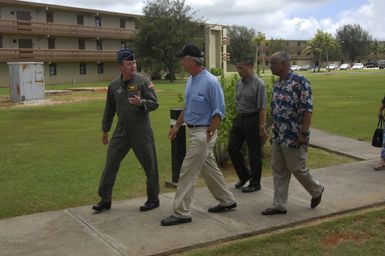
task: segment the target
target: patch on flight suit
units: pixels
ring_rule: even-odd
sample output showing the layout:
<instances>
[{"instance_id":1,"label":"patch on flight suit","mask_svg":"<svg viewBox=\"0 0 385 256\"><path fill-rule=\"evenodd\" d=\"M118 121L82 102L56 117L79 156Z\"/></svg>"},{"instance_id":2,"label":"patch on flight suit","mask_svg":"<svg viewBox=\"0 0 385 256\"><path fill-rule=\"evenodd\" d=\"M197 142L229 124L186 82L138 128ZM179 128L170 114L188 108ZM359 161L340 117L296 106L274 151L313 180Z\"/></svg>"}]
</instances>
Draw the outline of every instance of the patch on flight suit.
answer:
<instances>
[{"instance_id":1,"label":"patch on flight suit","mask_svg":"<svg viewBox=\"0 0 385 256\"><path fill-rule=\"evenodd\" d=\"M137 91L137 87L134 83L133 85L128 85L127 88L128 92L132 92L133 93Z\"/></svg>"},{"instance_id":2,"label":"patch on flight suit","mask_svg":"<svg viewBox=\"0 0 385 256\"><path fill-rule=\"evenodd\" d=\"M120 87L115 91L119 94L121 94L123 91L124 90Z\"/></svg>"}]
</instances>

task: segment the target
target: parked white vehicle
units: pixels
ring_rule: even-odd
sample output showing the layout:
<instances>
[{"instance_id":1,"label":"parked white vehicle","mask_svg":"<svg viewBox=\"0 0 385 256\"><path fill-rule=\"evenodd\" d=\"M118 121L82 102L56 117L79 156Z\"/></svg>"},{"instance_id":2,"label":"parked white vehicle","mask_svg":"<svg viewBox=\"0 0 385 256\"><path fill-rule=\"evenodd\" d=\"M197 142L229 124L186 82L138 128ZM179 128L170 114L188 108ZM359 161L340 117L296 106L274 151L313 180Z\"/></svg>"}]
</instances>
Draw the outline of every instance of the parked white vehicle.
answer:
<instances>
[{"instance_id":1,"label":"parked white vehicle","mask_svg":"<svg viewBox=\"0 0 385 256\"><path fill-rule=\"evenodd\" d=\"M339 68L341 70L347 70L351 69L351 65L347 63L343 63L345 64L341 64Z\"/></svg>"},{"instance_id":2,"label":"parked white vehicle","mask_svg":"<svg viewBox=\"0 0 385 256\"><path fill-rule=\"evenodd\" d=\"M362 70L364 67L365 66L361 63L354 63L354 64L351 69L354 70Z\"/></svg>"},{"instance_id":3,"label":"parked white vehicle","mask_svg":"<svg viewBox=\"0 0 385 256\"><path fill-rule=\"evenodd\" d=\"M294 71L300 70L300 66L298 65L291 65L291 70Z\"/></svg>"},{"instance_id":4,"label":"parked white vehicle","mask_svg":"<svg viewBox=\"0 0 385 256\"><path fill-rule=\"evenodd\" d=\"M336 65L338 64L330 64L325 68L328 70L336 70L338 66Z\"/></svg>"}]
</instances>

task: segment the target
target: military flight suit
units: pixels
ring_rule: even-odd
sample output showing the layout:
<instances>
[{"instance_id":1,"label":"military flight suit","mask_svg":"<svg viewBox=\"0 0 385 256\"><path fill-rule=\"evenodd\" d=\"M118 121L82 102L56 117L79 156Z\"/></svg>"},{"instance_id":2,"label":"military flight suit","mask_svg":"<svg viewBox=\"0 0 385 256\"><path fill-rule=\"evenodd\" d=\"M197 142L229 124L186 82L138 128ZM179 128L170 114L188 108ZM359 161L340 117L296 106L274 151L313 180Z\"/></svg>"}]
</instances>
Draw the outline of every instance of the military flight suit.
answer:
<instances>
[{"instance_id":1,"label":"military flight suit","mask_svg":"<svg viewBox=\"0 0 385 256\"><path fill-rule=\"evenodd\" d=\"M131 80L123 81L121 76L111 82L108 89L102 125L102 131L106 132L110 131L114 116L117 114L118 120L115 131L112 136L108 147L106 164L101 179L99 187L99 194L103 202L111 202L112 192L118 170L121 162L128 152L132 148L137 158L144 170L147 177L147 191L148 201L158 201L159 187L159 179L156 154L153 133L150 123L149 112L158 108L157 98L155 92L154 87L150 80L136 73ZM130 104L128 98L135 94L142 98L142 104L138 106Z\"/></svg>"}]
</instances>

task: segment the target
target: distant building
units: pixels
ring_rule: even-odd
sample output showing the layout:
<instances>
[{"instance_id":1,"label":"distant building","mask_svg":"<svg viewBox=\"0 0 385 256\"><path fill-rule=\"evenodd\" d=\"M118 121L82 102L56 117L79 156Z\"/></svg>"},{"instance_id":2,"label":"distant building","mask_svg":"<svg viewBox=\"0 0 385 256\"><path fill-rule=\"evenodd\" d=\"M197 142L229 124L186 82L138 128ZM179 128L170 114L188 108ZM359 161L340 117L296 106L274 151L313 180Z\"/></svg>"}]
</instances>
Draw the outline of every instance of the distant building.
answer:
<instances>
[{"instance_id":1,"label":"distant building","mask_svg":"<svg viewBox=\"0 0 385 256\"><path fill-rule=\"evenodd\" d=\"M22 1L8 0L0 0L0 87L9 87L9 75L7 62L36 61L44 62L46 84L106 81L113 79L118 73L116 66L116 51L121 48L130 47L133 43L133 39L138 30L136 25L141 16L137 15L96 10ZM205 33L205 57L206 65L209 69L213 67L226 69L226 28L222 26L206 24Z\"/></svg>"}]
</instances>

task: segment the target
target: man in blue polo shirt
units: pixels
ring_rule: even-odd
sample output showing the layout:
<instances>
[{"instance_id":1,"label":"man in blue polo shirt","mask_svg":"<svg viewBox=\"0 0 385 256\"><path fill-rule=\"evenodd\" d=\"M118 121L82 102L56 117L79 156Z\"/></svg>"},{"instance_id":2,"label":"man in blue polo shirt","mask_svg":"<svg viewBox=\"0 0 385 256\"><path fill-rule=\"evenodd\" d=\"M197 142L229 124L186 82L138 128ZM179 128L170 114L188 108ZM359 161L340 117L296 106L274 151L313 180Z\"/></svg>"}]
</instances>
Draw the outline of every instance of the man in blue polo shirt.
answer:
<instances>
[{"instance_id":1,"label":"man in blue polo shirt","mask_svg":"<svg viewBox=\"0 0 385 256\"><path fill-rule=\"evenodd\" d=\"M218 167L213 153L213 149L217 136L217 129L224 115L224 97L222 89L217 78L207 71L203 66L203 56L201 50L194 45L188 44L177 55L183 68L191 75L188 79L186 84L185 99L185 107L175 124L171 129L169 133L170 139L174 139L184 121L190 129L189 136L189 146L182 165L173 207L174 213L171 215L161 220L161 225L168 226L191 222L191 204L196 182L201 172L213 197L218 201L218 205L207 210L211 212L215 213L229 210L237 206L233 195L228 189L222 173Z\"/></svg>"}]
</instances>

